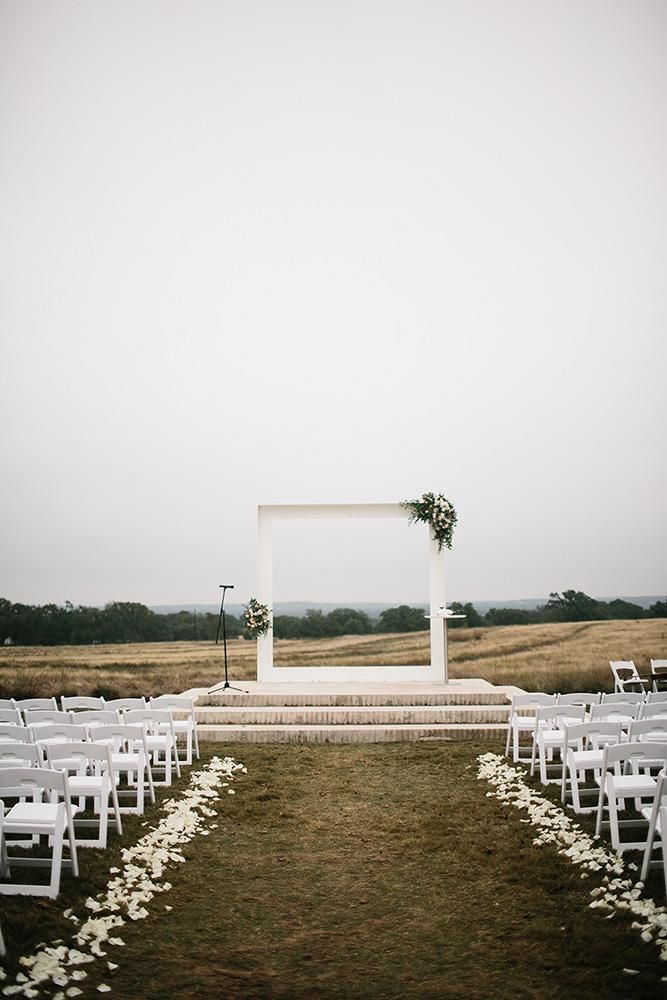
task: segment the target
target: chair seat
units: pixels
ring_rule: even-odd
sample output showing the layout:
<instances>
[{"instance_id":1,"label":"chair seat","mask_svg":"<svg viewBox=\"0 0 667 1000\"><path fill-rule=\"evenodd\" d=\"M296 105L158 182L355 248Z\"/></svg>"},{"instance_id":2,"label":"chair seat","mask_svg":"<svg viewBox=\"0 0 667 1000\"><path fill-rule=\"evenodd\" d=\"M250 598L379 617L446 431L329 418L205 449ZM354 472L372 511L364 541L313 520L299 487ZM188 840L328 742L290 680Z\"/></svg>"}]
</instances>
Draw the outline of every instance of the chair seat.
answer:
<instances>
[{"instance_id":1,"label":"chair seat","mask_svg":"<svg viewBox=\"0 0 667 1000\"><path fill-rule=\"evenodd\" d=\"M4 833L23 832L23 827L29 826L37 833L36 827L43 826L51 831L57 819L59 806L55 803L44 803L22 802L15 805L6 813L2 823ZM72 805L72 815L78 811L76 806Z\"/></svg>"},{"instance_id":2,"label":"chair seat","mask_svg":"<svg viewBox=\"0 0 667 1000\"><path fill-rule=\"evenodd\" d=\"M613 782L613 787L617 797L638 797L654 795L657 787L656 780L646 775L625 775L621 776L614 776L608 777L608 781Z\"/></svg>"}]
</instances>

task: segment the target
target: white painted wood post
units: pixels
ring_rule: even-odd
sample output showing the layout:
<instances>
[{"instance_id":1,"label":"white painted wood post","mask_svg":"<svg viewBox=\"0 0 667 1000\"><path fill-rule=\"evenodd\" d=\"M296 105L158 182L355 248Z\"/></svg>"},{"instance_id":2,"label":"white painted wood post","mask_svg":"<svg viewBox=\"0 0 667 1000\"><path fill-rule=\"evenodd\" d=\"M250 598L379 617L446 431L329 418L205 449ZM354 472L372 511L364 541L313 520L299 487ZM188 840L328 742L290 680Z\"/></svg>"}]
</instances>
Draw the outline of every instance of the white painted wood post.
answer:
<instances>
[{"instance_id":1,"label":"white painted wood post","mask_svg":"<svg viewBox=\"0 0 667 1000\"><path fill-rule=\"evenodd\" d=\"M438 550L438 544L432 533L429 531L430 561L429 559L430 579L430 636L431 666L440 681L448 684L448 675L446 622L443 618L435 616L442 614L442 610L446 605L445 582L445 552Z\"/></svg>"},{"instance_id":2,"label":"white painted wood post","mask_svg":"<svg viewBox=\"0 0 667 1000\"><path fill-rule=\"evenodd\" d=\"M257 600L272 609L273 603L272 591L273 587L273 560L272 519L263 507L259 506L258 511L257 570ZM264 635L257 638L257 680L262 683L271 680L273 669L273 623L268 632Z\"/></svg>"}]
</instances>

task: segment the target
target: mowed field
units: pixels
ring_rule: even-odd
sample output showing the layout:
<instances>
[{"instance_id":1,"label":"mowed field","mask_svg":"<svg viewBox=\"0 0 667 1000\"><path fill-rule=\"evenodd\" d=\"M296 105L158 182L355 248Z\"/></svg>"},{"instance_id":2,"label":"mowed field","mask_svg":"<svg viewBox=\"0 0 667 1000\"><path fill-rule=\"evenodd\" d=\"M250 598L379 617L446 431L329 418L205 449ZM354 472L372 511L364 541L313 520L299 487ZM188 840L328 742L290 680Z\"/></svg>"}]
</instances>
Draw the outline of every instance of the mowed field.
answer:
<instances>
[{"instance_id":1,"label":"mowed field","mask_svg":"<svg viewBox=\"0 0 667 1000\"><path fill-rule=\"evenodd\" d=\"M565 691L584 690L612 690L609 660L633 659L642 673L648 669L650 658L667 658L667 618L635 621L611 621L450 630L449 637L450 676L455 677L481 677L492 683L515 684L527 690ZM224 675L222 646L210 642L194 642L52 647L0 647L0 697L28 697L67 694L101 694L107 697L150 695L215 685ZM283 640L275 642L275 661L278 666L421 664L429 663L429 635L420 633L355 636L314 640ZM239 639L228 642L230 678L242 680L256 677L256 643Z\"/></svg>"}]
</instances>

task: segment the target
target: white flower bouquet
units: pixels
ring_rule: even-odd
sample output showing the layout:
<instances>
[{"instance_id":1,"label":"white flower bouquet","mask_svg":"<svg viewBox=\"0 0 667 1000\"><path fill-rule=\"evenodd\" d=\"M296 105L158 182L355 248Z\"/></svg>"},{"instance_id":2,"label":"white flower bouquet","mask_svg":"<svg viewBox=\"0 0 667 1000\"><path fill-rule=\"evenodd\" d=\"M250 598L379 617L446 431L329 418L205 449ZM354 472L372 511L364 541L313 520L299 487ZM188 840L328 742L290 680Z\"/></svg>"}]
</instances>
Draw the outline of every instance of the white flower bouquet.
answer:
<instances>
[{"instance_id":1,"label":"white flower bouquet","mask_svg":"<svg viewBox=\"0 0 667 1000\"><path fill-rule=\"evenodd\" d=\"M267 634L271 626L271 610L266 606L253 597L245 608L243 616L246 630L253 638L259 637Z\"/></svg>"},{"instance_id":2,"label":"white flower bouquet","mask_svg":"<svg viewBox=\"0 0 667 1000\"><path fill-rule=\"evenodd\" d=\"M439 552L445 545L451 550L453 530L457 520L457 514L451 502L442 494L435 494L430 492L415 500L402 502L401 506L410 512L410 523L420 522L428 524L437 543Z\"/></svg>"}]
</instances>

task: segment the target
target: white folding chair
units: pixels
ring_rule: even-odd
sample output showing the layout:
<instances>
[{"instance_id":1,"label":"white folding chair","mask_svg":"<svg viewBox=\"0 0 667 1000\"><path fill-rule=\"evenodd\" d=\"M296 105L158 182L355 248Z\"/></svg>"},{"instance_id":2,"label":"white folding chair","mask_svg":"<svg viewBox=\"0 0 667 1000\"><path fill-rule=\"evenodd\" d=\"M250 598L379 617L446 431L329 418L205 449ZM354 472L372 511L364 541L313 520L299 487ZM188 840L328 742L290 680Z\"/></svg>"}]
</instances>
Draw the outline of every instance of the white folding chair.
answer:
<instances>
[{"instance_id":1,"label":"white folding chair","mask_svg":"<svg viewBox=\"0 0 667 1000\"><path fill-rule=\"evenodd\" d=\"M172 761L179 779L181 775L172 715L168 710L149 709L125 711L124 716L126 724L143 724L145 732L145 742L151 757L151 766L154 784L167 786L171 785ZM165 778L161 781L155 779L155 770L162 770Z\"/></svg>"},{"instance_id":2,"label":"white folding chair","mask_svg":"<svg viewBox=\"0 0 667 1000\"><path fill-rule=\"evenodd\" d=\"M110 700L105 702L105 708L125 713L124 711L145 709L148 708L145 697L129 697Z\"/></svg>"},{"instance_id":3,"label":"white folding chair","mask_svg":"<svg viewBox=\"0 0 667 1000\"><path fill-rule=\"evenodd\" d=\"M576 813L588 813L596 811L596 806L584 807L581 803L582 795L594 795L598 799L599 789L596 782L591 786L586 785L586 773L591 771L598 776L602 765L603 745L617 743L622 740L622 723L603 722L586 722L565 727L563 734L561 800L565 804L567 800L569 775L569 789L572 807Z\"/></svg>"},{"instance_id":4,"label":"white folding chair","mask_svg":"<svg viewBox=\"0 0 667 1000\"><path fill-rule=\"evenodd\" d=\"M17 768L38 767L42 766L43 759L39 749L36 744L19 741L14 742L4 741L0 743L0 768Z\"/></svg>"},{"instance_id":5,"label":"white folding chair","mask_svg":"<svg viewBox=\"0 0 667 1000\"><path fill-rule=\"evenodd\" d=\"M653 800L658 784L650 771L664 768L667 764L667 743L641 741L605 746L599 782L600 786L595 833L600 836L606 800L612 846L619 853L631 850L641 850L645 848L646 840L620 842L620 831L622 827L637 826L637 820L620 820L618 813L625 808L625 799L634 799L636 811L640 812L645 806L645 799Z\"/></svg>"},{"instance_id":6,"label":"white folding chair","mask_svg":"<svg viewBox=\"0 0 667 1000\"><path fill-rule=\"evenodd\" d=\"M74 876L78 877L79 873L73 822L74 809L71 804L66 773L40 768L0 768L0 800L4 803L0 820L1 835L0 873L6 878L11 878L11 867L15 865L51 866L50 884L36 883L25 884L12 882L0 883L0 894L46 896L54 899L59 893L62 866L70 866ZM52 845L51 860L8 854L6 838L19 835L36 836L48 836ZM6 811L6 803L9 798L19 800ZM62 858L64 845L69 849L69 859ZM48 801L42 801L45 792L48 796Z\"/></svg>"},{"instance_id":7,"label":"white folding chair","mask_svg":"<svg viewBox=\"0 0 667 1000\"><path fill-rule=\"evenodd\" d=\"M551 779L548 774L548 767L553 760L554 750L562 756L564 745L564 727L584 722L585 712L585 705L557 705L537 708L536 719L531 758L531 776L534 776L536 764L539 758L540 781L545 785L552 783L560 784L562 780L562 761L558 760L559 776Z\"/></svg>"},{"instance_id":8,"label":"white folding chair","mask_svg":"<svg viewBox=\"0 0 667 1000\"><path fill-rule=\"evenodd\" d=\"M103 710L83 710L75 712L76 724L89 726L89 728L101 725L114 725L120 723L119 713L114 710L105 709Z\"/></svg>"},{"instance_id":9,"label":"white folding chair","mask_svg":"<svg viewBox=\"0 0 667 1000\"><path fill-rule=\"evenodd\" d=\"M646 685L640 676L633 661L630 660L626 661L610 661L610 667L614 678L615 692L623 692L627 690L644 693L646 689Z\"/></svg>"},{"instance_id":10,"label":"white folding chair","mask_svg":"<svg viewBox=\"0 0 667 1000\"><path fill-rule=\"evenodd\" d=\"M534 693L516 694L512 696L508 724L505 755L509 756L511 744L513 762L528 762L530 758L530 751L522 756L521 752L521 735L529 736L532 740L535 729L536 711L539 706L553 706L556 702L557 695L552 695L541 692Z\"/></svg>"},{"instance_id":11,"label":"white folding chair","mask_svg":"<svg viewBox=\"0 0 667 1000\"><path fill-rule=\"evenodd\" d=\"M600 692L577 692L566 694L559 694L557 700L556 704L561 705L583 705L587 708L600 703L602 697Z\"/></svg>"},{"instance_id":12,"label":"white folding chair","mask_svg":"<svg viewBox=\"0 0 667 1000\"><path fill-rule=\"evenodd\" d=\"M71 713L58 710L25 710L23 714L26 726L30 727L34 727L46 724L62 723L69 724L72 722Z\"/></svg>"},{"instance_id":13,"label":"white folding chair","mask_svg":"<svg viewBox=\"0 0 667 1000\"><path fill-rule=\"evenodd\" d=\"M648 701L643 704L639 718L644 719L661 718L667 718L667 703L663 701L656 701L648 702Z\"/></svg>"},{"instance_id":14,"label":"white folding chair","mask_svg":"<svg viewBox=\"0 0 667 1000\"><path fill-rule=\"evenodd\" d=\"M109 743L111 747L111 761L115 777L126 776L127 787L117 787L117 795L125 799L132 797L135 805L119 807L122 813L132 813L142 815L144 811L145 783L147 777L151 802L155 802L154 786L148 750L143 725L120 724L95 726L89 730L91 741L98 743Z\"/></svg>"},{"instance_id":15,"label":"white folding chair","mask_svg":"<svg viewBox=\"0 0 667 1000\"><path fill-rule=\"evenodd\" d=\"M667 659L650 659L651 679L651 683L653 692L665 691L664 685L667 684Z\"/></svg>"},{"instance_id":16,"label":"white folding chair","mask_svg":"<svg viewBox=\"0 0 667 1000\"><path fill-rule=\"evenodd\" d=\"M45 724L32 728L33 741L39 744L44 744L48 742L85 741L88 739L88 727L84 724L65 723L61 724Z\"/></svg>"},{"instance_id":17,"label":"white folding chair","mask_svg":"<svg viewBox=\"0 0 667 1000\"><path fill-rule=\"evenodd\" d=\"M602 693L601 704L611 704L619 702L624 703L633 703L640 704L649 696L639 692L625 691L609 693Z\"/></svg>"},{"instance_id":18,"label":"white folding chair","mask_svg":"<svg viewBox=\"0 0 667 1000\"><path fill-rule=\"evenodd\" d=\"M33 711L45 710L43 711L57 710L58 706L55 698L28 698L26 699L15 700L14 707L23 713L28 710Z\"/></svg>"},{"instance_id":19,"label":"white folding chair","mask_svg":"<svg viewBox=\"0 0 667 1000\"><path fill-rule=\"evenodd\" d=\"M644 703L616 702L606 702L599 705L591 706L589 713L589 721L593 722L602 721L619 721L628 724L639 717Z\"/></svg>"},{"instance_id":20,"label":"white folding chair","mask_svg":"<svg viewBox=\"0 0 667 1000\"><path fill-rule=\"evenodd\" d=\"M19 741L22 742L32 742L32 735L31 730L22 725L17 725L0 723L0 742L8 741L13 742Z\"/></svg>"},{"instance_id":21,"label":"white folding chair","mask_svg":"<svg viewBox=\"0 0 667 1000\"><path fill-rule=\"evenodd\" d=\"M16 725L23 725L23 717L19 710L11 708L0 708L0 723L6 723Z\"/></svg>"},{"instance_id":22,"label":"white folding chair","mask_svg":"<svg viewBox=\"0 0 667 1000\"><path fill-rule=\"evenodd\" d=\"M64 769L69 772L69 786L71 799L78 799L78 806L81 811L85 811L87 800L92 800L92 808L98 819L74 818L74 829L96 826L98 830L98 837L84 839L77 837L77 847L107 847L108 815L113 814L118 835L122 835L122 826L113 767L110 744L68 741L63 743L47 743L45 748L48 765L55 770Z\"/></svg>"},{"instance_id":23,"label":"white folding chair","mask_svg":"<svg viewBox=\"0 0 667 1000\"><path fill-rule=\"evenodd\" d=\"M167 710L172 713L174 731L177 741L181 735L185 737L185 757L180 759L183 764L191 765L193 758L193 742L196 758L200 759L200 754L197 727L197 723L193 699L176 695L163 695L150 699L150 707L156 709Z\"/></svg>"},{"instance_id":24,"label":"white folding chair","mask_svg":"<svg viewBox=\"0 0 667 1000\"><path fill-rule=\"evenodd\" d=\"M643 718L638 720L634 720L630 723L627 736L628 742L635 742L645 740L652 742L667 742L667 717L659 717L655 718Z\"/></svg>"},{"instance_id":25,"label":"white folding chair","mask_svg":"<svg viewBox=\"0 0 667 1000\"><path fill-rule=\"evenodd\" d=\"M662 702L667 701L667 690L662 690L658 691L654 691L648 692L645 699L646 703L651 704L658 702Z\"/></svg>"},{"instance_id":26,"label":"white folding chair","mask_svg":"<svg viewBox=\"0 0 667 1000\"><path fill-rule=\"evenodd\" d=\"M664 816L667 812L667 777L663 771L657 776L657 787L652 805L642 809L642 814L648 821L648 831L640 877L640 880L645 882L652 860L652 854L657 849L662 850L664 871L666 876L665 883L667 888L667 870L665 846L663 836L667 828L664 824ZM655 843L656 835L659 839L659 844Z\"/></svg>"},{"instance_id":27,"label":"white folding chair","mask_svg":"<svg viewBox=\"0 0 667 1000\"><path fill-rule=\"evenodd\" d=\"M61 707L63 711L94 710L105 710L105 702L103 697L73 696L61 696Z\"/></svg>"}]
</instances>

